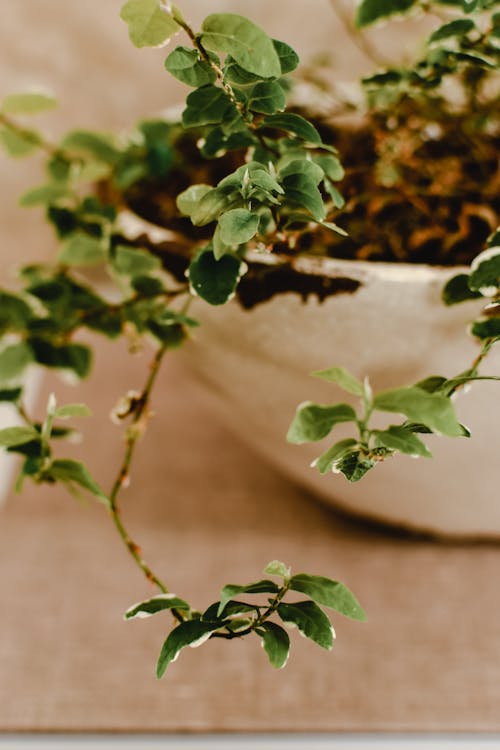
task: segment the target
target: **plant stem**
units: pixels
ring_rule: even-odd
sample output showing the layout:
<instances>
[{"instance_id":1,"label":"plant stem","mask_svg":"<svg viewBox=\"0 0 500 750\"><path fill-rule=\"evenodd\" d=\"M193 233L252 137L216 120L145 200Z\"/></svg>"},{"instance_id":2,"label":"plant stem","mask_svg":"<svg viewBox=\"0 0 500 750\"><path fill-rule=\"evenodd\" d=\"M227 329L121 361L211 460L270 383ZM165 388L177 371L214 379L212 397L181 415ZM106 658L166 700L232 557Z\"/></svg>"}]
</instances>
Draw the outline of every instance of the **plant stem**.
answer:
<instances>
[{"instance_id":1,"label":"plant stem","mask_svg":"<svg viewBox=\"0 0 500 750\"><path fill-rule=\"evenodd\" d=\"M71 160L60 148L43 137L38 133L22 127L8 116L0 112L0 124L17 135L28 143L30 143L44 151L52 158L58 156Z\"/></svg>"},{"instance_id":2,"label":"plant stem","mask_svg":"<svg viewBox=\"0 0 500 750\"><path fill-rule=\"evenodd\" d=\"M132 539L123 524L120 514L120 509L118 505L118 498L120 491L128 479L130 467L137 442L142 433L140 423L147 415L152 390L159 372L162 361L167 349L166 343L158 349L150 365L150 371L145 385L138 399L133 418L126 435L126 448L122 463L109 496L110 504L110 511L113 521L122 540L133 558L148 580L154 585L159 588L162 593L168 593L168 588L155 574L142 556L140 548ZM176 610L172 610L172 614L182 623L184 616Z\"/></svg>"},{"instance_id":3,"label":"plant stem","mask_svg":"<svg viewBox=\"0 0 500 750\"><path fill-rule=\"evenodd\" d=\"M344 7L341 0L329 0L329 4L337 17L342 24L351 41L354 45L363 55L366 58L376 65L382 67L386 67L391 64L391 61L379 52L363 33L356 28L353 22L351 12Z\"/></svg>"}]
</instances>

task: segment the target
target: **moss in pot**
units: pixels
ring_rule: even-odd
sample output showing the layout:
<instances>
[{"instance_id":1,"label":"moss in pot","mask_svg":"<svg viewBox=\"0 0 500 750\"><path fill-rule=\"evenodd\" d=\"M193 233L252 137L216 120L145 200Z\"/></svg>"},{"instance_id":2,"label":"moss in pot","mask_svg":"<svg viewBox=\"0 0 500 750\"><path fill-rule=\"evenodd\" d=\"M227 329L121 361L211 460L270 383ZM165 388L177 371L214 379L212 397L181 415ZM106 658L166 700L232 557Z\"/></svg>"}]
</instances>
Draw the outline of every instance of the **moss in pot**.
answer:
<instances>
[{"instance_id":1,"label":"moss in pot","mask_svg":"<svg viewBox=\"0 0 500 750\"><path fill-rule=\"evenodd\" d=\"M425 57L413 67L378 72L367 81L371 104L360 130L351 133L328 122L311 122L305 112L285 111L285 74L292 72L299 60L288 45L271 40L257 25L235 14L211 14L195 33L176 7L149 0L128 0L121 13L137 46L164 44L183 30L190 46L177 46L166 59L167 70L192 87L180 125L158 120L145 122L127 144L93 133L74 131L55 146L15 117L52 105L50 97L29 94L5 97L0 116L3 142L14 155L40 148L48 152L49 182L23 196L25 205L44 204L62 242L55 265L24 268L22 292L4 292L2 328L8 338L0 355L4 376L2 398L14 404L25 424L0 431L0 439L7 450L25 456L19 481L62 482L72 489L85 489L103 501L134 560L161 593L129 609L127 618L170 610L178 622L162 647L157 669L160 677L182 648L214 637L231 639L257 633L274 667L285 664L290 640L279 621L291 622L322 647L331 649L333 632L322 605L358 620L365 616L355 598L342 584L322 576L292 573L276 560L264 572L279 579L223 588L220 600L202 614L173 594L150 568L121 522L118 502L138 438L146 425L154 382L165 353L190 339L199 314L203 325L196 344L211 353L216 332L224 369L252 361L252 336L263 345L266 368L287 398L282 404L274 394L265 413L279 412L278 430L291 419L290 404L319 393L306 374L316 368L321 381L341 386L348 394L342 404L301 404L287 434L292 443L317 442L335 429L341 440L332 440L315 464L322 474L332 470L353 483L369 474L361 486L405 458L391 459L395 453L426 457L425 433L464 438L469 433L457 417L451 397L474 380L497 378L479 371L499 337L497 234L498 117L491 88L498 61L499 18L492 3L439 4L440 23L430 38ZM87 468L54 452L54 439L68 434L59 421L86 414L84 405L59 406L51 398L43 424L34 424L24 407L19 379L30 363L87 375L90 368L90 350L74 338L83 327L115 338L123 334L153 340L156 350L144 388L122 400L115 417L128 423L126 456L109 493L99 487ZM425 335L421 345L408 328L395 344L394 315L437 331L437 348L443 348L448 328L475 317L472 330L479 347L464 335L466 359L445 375L435 375L434 342ZM134 240L122 221L124 205L174 231L162 243L150 228ZM372 304L408 272L408 263L415 263L417 282L400 291L387 318L379 321ZM339 362L340 349L315 316L322 309L347 341L365 328L369 340ZM123 294L111 302L89 283L81 269L103 264ZM417 5L364 0L357 10L361 26ZM283 324L301 376L285 388L280 378L290 351L277 354L273 337ZM422 300L433 295L449 276L443 297L448 304L467 300L467 311L421 309ZM458 171L456 146L448 134L466 134L483 161L467 157ZM448 79L456 79L469 99L462 105L448 103L441 90ZM470 269L434 272L419 263L467 264L481 251ZM221 329L237 337L244 350L233 352L220 341ZM342 197L342 148L360 160L348 165ZM297 356L294 338L309 340L312 352ZM310 598L290 604L282 600L290 589ZM355 321L344 305L352 300L365 316ZM212 377L213 354L207 365L195 365L203 378ZM252 323L246 323L248 313L229 301L236 295L252 313ZM370 348L380 355L373 370L364 352ZM236 390L249 393L244 377L235 374ZM387 423L372 421L374 415L398 414ZM246 368L251 381L264 383L257 370ZM441 172L436 157L448 143ZM194 297L202 297L209 305L190 306ZM399 374L415 384L400 387ZM290 446L296 466L301 452ZM329 368L332 352L341 365ZM341 308L333 314L328 306L335 301ZM259 443L274 436L259 432ZM415 357L420 367L411 381ZM382 383L383 369L392 382ZM381 288L371 281L383 276ZM381 343L371 334L382 331Z\"/></svg>"}]
</instances>

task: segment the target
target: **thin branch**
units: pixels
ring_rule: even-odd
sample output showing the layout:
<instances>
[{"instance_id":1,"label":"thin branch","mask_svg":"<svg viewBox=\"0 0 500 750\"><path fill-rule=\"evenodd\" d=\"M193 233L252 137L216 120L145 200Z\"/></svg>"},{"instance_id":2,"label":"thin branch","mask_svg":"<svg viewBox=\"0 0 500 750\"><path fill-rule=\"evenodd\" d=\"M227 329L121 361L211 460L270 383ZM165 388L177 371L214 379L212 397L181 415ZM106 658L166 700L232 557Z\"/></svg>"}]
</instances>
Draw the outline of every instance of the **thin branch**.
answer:
<instances>
[{"instance_id":1,"label":"thin branch","mask_svg":"<svg viewBox=\"0 0 500 750\"><path fill-rule=\"evenodd\" d=\"M341 23L354 46L363 54L363 56L379 67L386 67L392 64L391 60L383 55L379 51L364 34L357 29L354 24L351 13L345 8L340 0L329 0L330 6Z\"/></svg>"}]
</instances>

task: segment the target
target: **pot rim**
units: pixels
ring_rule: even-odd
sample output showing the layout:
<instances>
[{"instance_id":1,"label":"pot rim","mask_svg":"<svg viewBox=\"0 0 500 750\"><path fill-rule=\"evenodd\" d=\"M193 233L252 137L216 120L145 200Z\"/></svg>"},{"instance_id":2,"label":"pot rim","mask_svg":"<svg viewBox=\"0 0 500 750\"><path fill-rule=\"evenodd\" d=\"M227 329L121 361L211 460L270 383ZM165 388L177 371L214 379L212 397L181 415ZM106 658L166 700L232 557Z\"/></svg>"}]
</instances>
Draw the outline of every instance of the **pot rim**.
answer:
<instances>
[{"instance_id":1,"label":"pot rim","mask_svg":"<svg viewBox=\"0 0 500 750\"><path fill-rule=\"evenodd\" d=\"M361 282L369 280L380 280L392 282L428 284L433 281L444 283L449 277L469 270L468 266L462 265L443 266L418 263L375 261L348 259L311 255L286 256L262 252L255 250L248 250L245 254L245 259L251 263L271 266L288 265L298 272L306 275L321 276L329 278L338 278L340 274ZM145 234L153 244L175 240L178 235L172 231L147 221L128 210L124 210L119 217L119 225L125 236L136 239Z\"/></svg>"}]
</instances>

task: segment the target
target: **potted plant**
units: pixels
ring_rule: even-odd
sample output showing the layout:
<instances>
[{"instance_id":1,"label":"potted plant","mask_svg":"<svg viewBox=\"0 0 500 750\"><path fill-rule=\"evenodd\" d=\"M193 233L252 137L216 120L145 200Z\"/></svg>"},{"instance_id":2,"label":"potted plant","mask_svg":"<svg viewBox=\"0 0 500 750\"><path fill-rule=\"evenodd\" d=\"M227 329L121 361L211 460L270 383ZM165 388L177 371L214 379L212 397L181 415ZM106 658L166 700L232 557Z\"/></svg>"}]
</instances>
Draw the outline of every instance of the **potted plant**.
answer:
<instances>
[{"instance_id":1,"label":"potted plant","mask_svg":"<svg viewBox=\"0 0 500 750\"><path fill-rule=\"evenodd\" d=\"M283 444L287 425L289 443L312 443L338 433L315 460L315 485L326 494L331 470L334 496L358 511L432 531L481 534L498 528L498 510L490 495L495 475L485 476L483 507L476 527L469 526L471 489L455 468L453 454L436 458L434 475L422 459L411 470L403 458L430 455L426 440L469 437L451 399L474 381L499 379L482 365L492 362L499 338L498 167L499 125L495 74L498 66L500 18L491 0L449 1L421 6L411 0L362 0L355 13L359 28L395 15L428 11L436 22L416 63L379 70L364 80L365 104L342 103L344 117L328 117L302 105L287 109L288 76L298 65L297 55L285 42L274 40L249 19L230 13L211 13L195 31L176 6L156 0L127 0L121 12L135 46L158 46L185 35L164 61L168 72L192 88L179 121L169 117L145 120L128 141L78 129L54 145L19 118L53 106L53 98L37 93L6 96L0 109L1 140L14 156L41 149L47 152L48 182L23 195L23 205L44 205L61 242L55 264L24 267L22 291L2 291L0 319L5 340L0 356L1 398L12 405L23 424L0 430L0 443L10 452L24 456L18 481L62 482L72 491L88 490L105 504L130 554L160 593L128 609L127 618L169 610L178 622L162 647L157 669L159 677L184 646L215 638L234 639L257 633L274 667L285 665L290 641L280 622L291 623L322 647L332 648L333 630L321 605L362 620L364 611L344 585L323 576L291 573L285 564L273 560L261 582L224 586L219 600L201 614L171 593L149 566L121 521L118 502L131 466L134 449L147 424L151 395L166 351L183 347L202 379L217 382L221 405L237 415L248 439L299 476L300 450ZM155 351L144 387L121 398L113 416L126 424L126 453L111 491L103 491L84 464L62 457L56 441L71 434L64 421L89 414L85 404L60 405L51 397L43 423L34 423L24 404L21 377L33 363L86 377L91 367L91 351L76 338L83 328L114 339L122 335L154 341ZM481 446L470 462L475 468L495 438L488 434L490 392L484 384L485 404L473 403L472 415L484 414ZM449 509L447 480L463 486L464 517ZM102 266L114 284L113 295L85 273ZM430 497L425 518L413 513L416 499ZM307 601L281 601L290 590L307 595ZM341 403L331 403L337 386L348 393ZM319 378L317 388L307 375L312 369ZM464 329L472 319L471 338Z\"/></svg>"}]
</instances>

